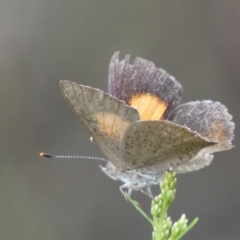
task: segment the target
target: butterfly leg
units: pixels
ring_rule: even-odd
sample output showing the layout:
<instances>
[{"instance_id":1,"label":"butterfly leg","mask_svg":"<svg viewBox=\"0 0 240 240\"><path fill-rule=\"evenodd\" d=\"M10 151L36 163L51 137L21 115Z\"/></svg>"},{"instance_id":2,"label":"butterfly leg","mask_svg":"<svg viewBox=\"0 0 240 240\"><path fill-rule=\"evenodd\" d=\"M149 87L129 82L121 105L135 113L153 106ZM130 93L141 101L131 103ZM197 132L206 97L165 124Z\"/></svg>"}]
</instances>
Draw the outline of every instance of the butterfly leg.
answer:
<instances>
[{"instance_id":1,"label":"butterfly leg","mask_svg":"<svg viewBox=\"0 0 240 240\"><path fill-rule=\"evenodd\" d=\"M130 188L128 183L125 183L125 184L119 187L120 192L122 193L126 200L128 200L126 196L126 192L122 189L127 188L128 188L128 192L127 193L130 197L132 193L132 189Z\"/></svg>"},{"instance_id":2,"label":"butterfly leg","mask_svg":"<svg viewBox=\"0 0 240 240\"><path fill-rule=\"evenodd\" d=\"M154 199L154 195L152 193L151 188L148 184L148 186L146 186L146 189L149 197L153 199Z\"/></svg>"},{"instance_id":3,"label":"butterfly leg","mask_svg":"<svg viewBox=\"0 0 240 240\"><path fill-rule=\"evenodd\" d=\"M152 194L150 186L146 186L146 191L141 188L142 189L139 189L142 193L146 195L152 199L154 198L153 194Z\"/></svg>"}]
</instances>

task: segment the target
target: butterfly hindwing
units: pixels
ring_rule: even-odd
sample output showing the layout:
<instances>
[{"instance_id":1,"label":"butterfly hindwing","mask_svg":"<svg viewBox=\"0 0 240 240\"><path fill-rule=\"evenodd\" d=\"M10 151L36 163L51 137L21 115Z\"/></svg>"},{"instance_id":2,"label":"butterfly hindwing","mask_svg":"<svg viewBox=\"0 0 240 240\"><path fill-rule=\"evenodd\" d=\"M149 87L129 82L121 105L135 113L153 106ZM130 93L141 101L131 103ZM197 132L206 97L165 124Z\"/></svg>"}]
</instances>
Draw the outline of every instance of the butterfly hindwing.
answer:
<instances>
[{"instance_id":1,"label":"butterfly hindwing","mask_svg":"<svg viewBox=\"0 0 240 240\"><path fill-rule=\"evenodd\" d=\"M121 147L122 151L122 160L132 169L136 168L143 169L150 169L154 172L158 172L163 169L168 169L171 167L176 167L177 165L186 163L196 156L201 149L213 145L214 143L208 141L195 132L194 132L187 128L167 121L139 121L134 123L129 127L124 136Z\"/></svg>"},{"instance_id":2,"label":"butterfly hindwing","mask_svg":"<svg viewBox=\"0 0 240 240\"><path fill-rule=\"evenodd\" d=\"M227 108L219 102L215 102L208 100L203 101L189 102L181 105L176 108L172 115L170 119L171 121L180 125L185 126L189 128L193 131L197 132L202 136L209 140L218 143L212 148L210 148L212 152L218 151L229 150L232 146L232 141L234 137L233 133L235 125L232 121L232 116L228 112Z\"/></svg>"}]
</instances>

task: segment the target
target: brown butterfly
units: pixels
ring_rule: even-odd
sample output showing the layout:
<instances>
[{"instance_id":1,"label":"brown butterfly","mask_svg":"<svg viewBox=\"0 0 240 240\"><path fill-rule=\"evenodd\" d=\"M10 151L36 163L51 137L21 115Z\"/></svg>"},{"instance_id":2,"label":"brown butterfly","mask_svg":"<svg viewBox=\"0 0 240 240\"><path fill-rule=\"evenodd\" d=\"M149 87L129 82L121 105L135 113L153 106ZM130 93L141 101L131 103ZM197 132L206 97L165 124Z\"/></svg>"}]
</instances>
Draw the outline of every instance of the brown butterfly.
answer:
<instances>
[{"instance_id":1,"label":"brown butterfly","mask_svg":"<svg viewBox=\"0 0 240 240\"><path fill-rule=\"evenodd\" d=\"M165 171L171 169L177 173L182 173L197 170L210 164L213 158L212 152L227 150L232 148L233 133L235 125L232 121L232 117L225 106L220 103L208 100L191 102L179 105L183 91L181 84L173 77L163 70L158 68L151 62L138 57L133 64L129 64L130 55L126 55L125 59L119 62L119 53L115 52L110 62L109 73L109 93L105 93L100 90L65 80L60 82L60 87L63 95L70 106L87 128L93 140L100 148L107 159L106 167L100 167L109 177L115 180L121 180L124 184L119 188L123 192L124 187L128 189L130 194L133 190L139 190L151 196L150 186L160 182Z\"/></svg>"}]
</instances>

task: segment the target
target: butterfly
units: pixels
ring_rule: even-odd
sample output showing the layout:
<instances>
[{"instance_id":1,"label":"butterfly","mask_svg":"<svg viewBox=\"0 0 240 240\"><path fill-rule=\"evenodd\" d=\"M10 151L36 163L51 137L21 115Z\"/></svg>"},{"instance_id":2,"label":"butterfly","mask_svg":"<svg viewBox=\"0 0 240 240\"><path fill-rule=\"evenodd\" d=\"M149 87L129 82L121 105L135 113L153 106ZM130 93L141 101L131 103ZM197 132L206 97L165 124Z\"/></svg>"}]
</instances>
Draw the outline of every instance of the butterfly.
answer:
<instances>
[{"instance_id":1,"label":"butterfly","mask_svg":"<svg viewBox=\"0 0 240 240\"><path fill-rule=\"evenodd\" d=\"M151 196L151 186L159 183L165 171L171 169L177 173L184 173L200 169L210 164L213 158L213 152L228 150L232 148L232 141L234 137L234 129L235 125L226 107L220 103L208 100L188 102L180 105L181 98L183 93L183 87L177 80L162 69L158 68L150 61L137 57L133 64L129 64L130 55L126 55L124 60L119 61L119 52L115 52L110 62L109 70L108 93L104 93L103 91L66 80L60 81L60 89L65 99L90 133L92 141L100 147L108 162L105 167L100 166L104 173L114 180L121 180L123 184L120 188L122 194L126 188L129 194L134 190L139 190Z\"/></svg>"}]
</instances>

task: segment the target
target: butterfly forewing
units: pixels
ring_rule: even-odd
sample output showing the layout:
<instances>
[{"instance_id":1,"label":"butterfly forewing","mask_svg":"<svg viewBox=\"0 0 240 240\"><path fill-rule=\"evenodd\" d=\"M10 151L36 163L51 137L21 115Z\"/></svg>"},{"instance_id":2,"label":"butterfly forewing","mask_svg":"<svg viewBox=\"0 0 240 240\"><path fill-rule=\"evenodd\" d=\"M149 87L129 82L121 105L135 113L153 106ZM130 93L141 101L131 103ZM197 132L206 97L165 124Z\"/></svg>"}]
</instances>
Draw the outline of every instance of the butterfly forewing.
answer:
<instances>
[{"instance_id":1,"label":"butterfly forewing","mask_svg":"<svg viewBox=\"0 0 240 240\"><path fill-rule=\"evenodd\" d=\"M93 138L93 141L97 143L109 161L110 161L117 167L124 168L125 164L120 159L120 145L124 132L131 124L139 119L138 112L124 103L97 89L81 85L65 80L60 82L60 87L64 97L70 106L87 128Z\"/></svg>"}]
</instances>

